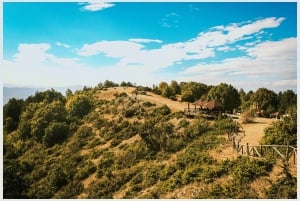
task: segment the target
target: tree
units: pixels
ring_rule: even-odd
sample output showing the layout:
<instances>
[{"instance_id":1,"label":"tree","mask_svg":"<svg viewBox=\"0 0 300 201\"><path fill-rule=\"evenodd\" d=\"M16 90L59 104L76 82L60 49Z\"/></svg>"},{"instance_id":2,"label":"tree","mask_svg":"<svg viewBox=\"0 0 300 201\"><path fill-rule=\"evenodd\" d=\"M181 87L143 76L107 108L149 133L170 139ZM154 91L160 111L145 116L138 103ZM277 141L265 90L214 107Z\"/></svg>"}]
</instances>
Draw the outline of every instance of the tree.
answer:
<instances>
[{"instance_id":1,"label":"tree","mask_svg":"<svg viewBox=\"0 0 300 201\"><path fill-rule=\"evenodd\" d=\"M65 103L65 98L61 93L56 91L52 88L51 90L47 90L42 92L36 92L34 96L29 96L25 101L26 104L24 105L28 105L30 103L36 103L43 102L50 103L54 101L60 101L64 103Z\"/></svg>"},{"instance_id":2,"label":"tree","mask_svg":"<svg viewBox=\"0 0 300 201\"><path fill-rule=\"evenodd\" d=\"M45 130L45 134L43 137L43 143L48 147L50 147L54 145L55 144L63 142L67 137L68 135L69 129L68 125L64 122L51 122L47 128Z\"/></svg>"},{"instance_id":3,"label":"tree","mask_svg":"<svg viewBox=\"0 0 300 201\"><path fill-rule=\"evenodd\" d=\"M293 105L297 105L297 95L291 90L287 90L284 92L279 92L278 97L278 111L282 113L285 113L288 108Z\"/></svg>"},{"instance_id":4,"label":"tree","mask_svg":"<svg viewBox=\"0 0 300 201\"><path fill-rule=\"evenodd\" d=\"M263 136L262 143L265 144L288 144L294 146L297 144L297 108L294 104L294 106L292 106L287 110L287 114L289 114L282 120L284 121L277 121L273 123L271 127L268 127L265 131L265 135Z\"/></svg>"},{"instance_id":5,"label":"tree","mask_svg":"<svg viewBox=\"0 0 300 201\"><path fill-rule=\"evenodd\" d=\"M192 90L185 90L181 92L182 96L181 97L182 101L193 102L195 101L195 98L193 94Z\"/></svg>"},{"instance_id":6,"label":"tree","mask_svg":"<svg viewBox=\"0 0 300 201\"><path fill-rule=\"evenodd\" d=\"M5 159L3 163L3 198L8 199L15 199L26 198L23 194L23 193L26 189L26 183L23 177L23 173L22 168L18 161L13 159Z\"/></svg>"},{"instance_id":7,"label":"tree","mask_svg":"<svg viewBox=\"0 0 300 201\"><path fill-rule=\"evenodd\" d=\"M158 89L161 93L161 95L168 98L174 95L175 95L172 89L173 88L170 88L166 82L160 82Z\"/></svg>"},{"instance_id":8,"label":"tree","mask_svg":"<svg viewBox=\"0 0 300 201\"><path fill-rule=\"evenodd\" d=\"M277 98L277 94L274 92L265 88L260 88L252 95L251 100L252 103L256 103L258 105L258 109L260 110L264 110L268 112L273 112L277 110L277 105L278 103Z\"/></svg>"},{"instance_id":9,"label":"tree","mask_svg":"<svg viewBox=\"0 0 300 201\"><path fill-rule=\"evenodd\" d=\"M74 96L67 101L66 106L67 110L71 116L81 118L90 112L91 108L92 108L92 104L90 100L90 97L86 95L82 95L80 94Z\"/></svg>"},{"instance_id":10,"label":"tree","mask_svg":"<svg viewBox=\"0 0 300 201\"><path fill-rule=\"evenodd\" d=\"M66 91L66 97L67 99L71 97L73 94L73 92L68 88Z\"/></svg>"},{"instance_id":11,"label":"tree","mask_svg":"<svg viewBox=\"0 0 300 201\"><path fill-rule=\"evenodd\" d=\"M21 139L25 139L30 137L31 135L31 121L35 113L38 109L44 105L43 103L29 103L31 104L27 105L24 111L21 115L20 118L20 122L18 128L18 133Z\"/></svg>"},{"instance_id":12,"label":"tree","mask_svg":"<svg viewBox=\"0 0 300 201\"><path fill-rule=\"evenodd\" d=\"M211 88L208 93L208 99L211 100L215 99L223 103L224 107L228 110L232 111L234 109L239 107L241 103L240 96L236 88L235 88L231 85L229 85L225 83L222 83L218 85Z\"/></svg>"},{"instance_id":13,"label":"tree","mask_svg":"<svg viewBox=\"0 0 300 201\"><path fill-rule=\"evenodd\" d=\"M209 89L210 88L206 85L201 83L194 82L190 82L186 83L182 82L183 83L180 83L181 92L182 96L182 101L194 102L202 97L206 96Z\"/></svg>"},{"instance_id":14,"label":"tree","mask_svg":"<svg viewBox=\"0 0 300 201\"><path fill-rule=\"evenodd\" d=\"M111 87L118 87L119 85L120 84L115 83L112 81L106 80L104 83L104 87L108 88Z\"/></svg>"},{"instance_id":15,"label":"tree","mask_svg":"<svg viewBox=\"0 0 300 201\"><path fill-rule=\"evenodd\" d=\"M3 130L6 131L8 133L14 130L18 127L19 121L20 116L24 105L24 100L22 99L18 99L12 98L4 105L3 110L3 116L4 124L3 124L5 129Z\"/></svg>"},{"instance_id":16,"label":"tree","mask_svg":"<svg viewBox=\"0 0 300 201\"><path fill-rule=\"evenodd\" d=\"M177 81L172 80L170 84L170 88L171 88L173 92L172 92L174 95L182 93L181 92L181 90L179 84L178 85Z\"/></svg>"}]
</instances>

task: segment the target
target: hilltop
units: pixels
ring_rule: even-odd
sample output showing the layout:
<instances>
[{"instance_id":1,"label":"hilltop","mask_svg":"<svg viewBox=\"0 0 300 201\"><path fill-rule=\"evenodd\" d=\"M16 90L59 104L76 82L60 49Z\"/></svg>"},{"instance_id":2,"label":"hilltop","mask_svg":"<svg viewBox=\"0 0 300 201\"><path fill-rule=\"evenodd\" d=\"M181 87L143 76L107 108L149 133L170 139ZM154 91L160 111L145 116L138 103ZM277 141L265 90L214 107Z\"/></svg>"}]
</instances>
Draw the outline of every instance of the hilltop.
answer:
<instances>
[{"instance_id":1,"label":"hilltop","mask_svg":"<svg viewBox=\"0 0 300 201\"><path fill-rule=\"evenodd\" d=\"M16 126L7 123L10 116L6 117L4 140L4 197L9 198L141 198L294 198L296 194L296 173L293 169L286 166L272 154L269 158L258 158L240 155L235 152L227 138L227 133L236 125L231 119L218 117L214 120L207 120L201 117L187 118L182 111L189 103L169 99L151 91L138 90L134 87L110 87L106 88L87 88L74 92L68 91L65 96L53 90L39 93L26 99ZM258 143L264 140L264 128L276 126L278 121L258 117L252 119L253 124L242 124L246 132L242 142Z\"/></svg>"}]
</instances>

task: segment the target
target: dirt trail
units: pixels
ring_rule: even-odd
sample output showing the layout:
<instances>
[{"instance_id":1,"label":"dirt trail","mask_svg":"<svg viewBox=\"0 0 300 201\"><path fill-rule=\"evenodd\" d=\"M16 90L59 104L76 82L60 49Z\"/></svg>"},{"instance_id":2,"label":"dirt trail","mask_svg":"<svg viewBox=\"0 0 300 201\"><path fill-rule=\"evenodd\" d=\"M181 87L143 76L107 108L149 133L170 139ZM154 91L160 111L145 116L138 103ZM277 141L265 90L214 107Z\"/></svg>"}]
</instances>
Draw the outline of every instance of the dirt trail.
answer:
<instances>
[{"instance_id":1,"label":"dirt trail","mask_svg":"<svg viewBox=\"0 0 300 201\"><path fill-rule=\"evenodd\" d=\"M161 105L165 104L173 111L182 111L187 107L188 103L186 102L180 102L171 100L167 98L165 98L159 95L155 94L151 92L146 92L146 95L140 94L137 95L137 96L132 92L136 89L133 87L117 87L113 88L108 88L107 90L103 91L103 90L95 95L100 99L111 100L115 98L114 94L117 93L121 94L120 93L124 92L129 96L135 97L138 99L136 100L148 101L152 103L154 103L158 106L163 106Z\"/></svg>"},{"instance_id":2,"label":"dirt trail","mask_svg":"<svg viewBox=\"0 0 300 201\"><path fill-rule=\"evenodd\" d=\"M260 143L260 141L264 135L264 129L270 126L273 122L278 121L274 119L260 118L259 119L258 117L254 119L254 123L242 124L241 124L243 127L245 131L245 138L244 136L241 140L241 144L244 144L249 143L249 145L259 145Z\"/></svg>"}]
</instances>

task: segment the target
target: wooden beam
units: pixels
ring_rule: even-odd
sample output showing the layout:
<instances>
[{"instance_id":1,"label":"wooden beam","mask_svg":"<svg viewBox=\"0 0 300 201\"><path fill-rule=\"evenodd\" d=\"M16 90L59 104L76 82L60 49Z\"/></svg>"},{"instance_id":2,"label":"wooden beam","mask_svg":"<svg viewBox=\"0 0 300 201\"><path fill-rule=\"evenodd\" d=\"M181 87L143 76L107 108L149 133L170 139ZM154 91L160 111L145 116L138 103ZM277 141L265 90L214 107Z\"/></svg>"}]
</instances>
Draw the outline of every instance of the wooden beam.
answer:
<instances>
[{"instance_id":1,"label":"wooden beam","mask_svg":"<svg viewBox=\"0 0 300 201\"><path fill-rule=\"evenodd\" d=\"M263 157L261 155L256 148L257 147L253 147L253 149L259 157Z\"/></svg>"},{"instance_id":2,"label":"wooden beam","mask_svg":"<svg viewBox=\"0 0 300 201\"><path fill-rule=\"evenodd\" d=\"M286 159L284 155L275 147L273 146L272 148L284 159Z\"/></svg>"}]
</instances>

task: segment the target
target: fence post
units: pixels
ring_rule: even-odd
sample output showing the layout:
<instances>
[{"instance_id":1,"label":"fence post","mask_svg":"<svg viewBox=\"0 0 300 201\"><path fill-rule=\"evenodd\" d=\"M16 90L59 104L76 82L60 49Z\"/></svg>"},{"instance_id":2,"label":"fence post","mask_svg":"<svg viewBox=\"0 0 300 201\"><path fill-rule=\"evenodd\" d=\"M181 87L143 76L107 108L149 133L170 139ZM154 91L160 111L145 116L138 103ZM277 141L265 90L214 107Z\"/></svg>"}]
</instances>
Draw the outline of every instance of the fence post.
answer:
<instances>
[{"instance_id":1,"label":"fence post","mask_svg":"<svg viewBox=\"0 0 300 201\"><path fill-rule=\"evenodd\" d=\"M289 157L288 158L289 153L289 142L287 142L287 144L286 155L285 156L288 163Z\"/></svg>"},{"instance_id":2,"label":"fence post","mask_svg":"<svg viewBox=\"0 0 300 201\"><path fill-rule=\"evenodd\" d=\"M294 148L293 153L293 159L295 165L296 163L296 153Z\"/></svg>"},{"instance_id":3,"label":"fence post","mask_svg":"<svg viewBox=\"0 0 300 201\"><path fill-rule=\"evenodd\" d=\"M232 141L234 150L236 148L235 141L235 137L234 135L232 139L234 139Z\"/></svg>"},{"instance_id":4,"label":"fence post","mask_svg":"<svg viewBox=\"0 0 300 201\"><path fill-rule=\"evenodd\" d=\"M247 142L246 147L247 156L248 155L250 155L249 150L249 146Z\"/></svg>"},{"instance_id":5,"label":"fence post","mask_svg":"<svg viewBox=\"0 0 300 201\"><path fill-rule=\"evenodd\" d=\"M260 155L263 156L262 146L260 144Z\"/></svg>"}]
</instances>

